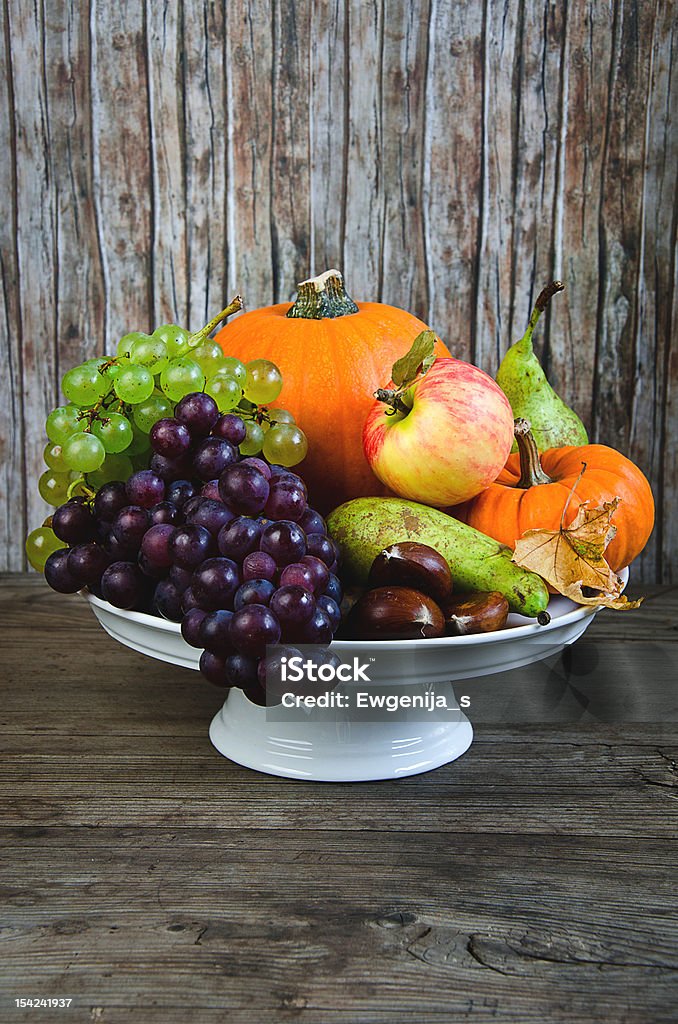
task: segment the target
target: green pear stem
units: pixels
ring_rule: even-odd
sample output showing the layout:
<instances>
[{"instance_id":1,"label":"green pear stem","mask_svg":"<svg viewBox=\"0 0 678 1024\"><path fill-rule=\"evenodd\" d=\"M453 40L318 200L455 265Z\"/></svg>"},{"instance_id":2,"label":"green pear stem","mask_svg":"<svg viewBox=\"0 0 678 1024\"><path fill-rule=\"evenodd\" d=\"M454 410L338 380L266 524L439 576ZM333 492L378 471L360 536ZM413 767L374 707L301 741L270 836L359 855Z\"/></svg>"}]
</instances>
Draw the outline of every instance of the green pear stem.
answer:
<instances>
[{"instance_id":1,"label":"green pear stem","mask_svg":"<svg viewBox=\"0 0 678 1024\"><path fill-rule=\"evenodd\" d=\"M229 305L203 327L188 338L186 344L189 349L195 348L224 320L235 313L244 309L244 304L241 296L237 294L231 301Z\"/></svg>"},{"instance_id":2,"label":"green pear stem","mask_svg":"<svg viewBox=\"0 0 678 1024\"><path fill-rule=\"evenodd\" d=\"M531 424L527 419L519 418L514 421L514 431L519 452L521 474L516 486L522 489L528 489L538 485L552 483L553 481L546 473L541 464L539 452L531 431Z\"/></svg>"},{"instance_id":3,"label":"green pear stem","mask_svg":"<svg viewBox=\"0 0 678 1024\"><path fill-rule=\"evenodd\" d=\"M553 296L557 293L564 290L564 286L562 282L558 281L552 281L542 290L537 298L536 302L531 314L525 334L517 343L517 347L525 353L531 352L532 348L532 335L541 315L547 308Z\"/></svg>"}]
</instances>

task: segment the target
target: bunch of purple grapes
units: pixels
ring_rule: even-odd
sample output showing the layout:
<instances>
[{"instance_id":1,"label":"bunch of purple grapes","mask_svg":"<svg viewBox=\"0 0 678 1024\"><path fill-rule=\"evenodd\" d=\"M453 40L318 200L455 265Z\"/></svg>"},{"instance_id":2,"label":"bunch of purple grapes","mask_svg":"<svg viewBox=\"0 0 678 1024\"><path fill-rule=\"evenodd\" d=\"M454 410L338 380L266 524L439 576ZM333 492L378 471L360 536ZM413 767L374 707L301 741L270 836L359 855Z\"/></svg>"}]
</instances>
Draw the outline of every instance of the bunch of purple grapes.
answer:
<instances>
[{"instance_id":1,"label":"bunch of purple grapes","mask_svg":"<svg viewBox=\"0 0 678 1024\"><path fill-rule=\"evenodd\" d=\"M149 468L136 472L126 481L103 484L90 503L80 496L56 508L51 522L55 535L68 546L52 553L44 564L46 581L57 591L70 594L84 588L119 608L149 612L180 623L183 636L190 645L203 649L199 665L204 676L215 685L240 687L253 699L263 702L267 668L266 646L280 644L328 644L339 626L342 591L337 572L338 547L328 535L323 517L308 506L306 486L297 474L256 457L242 457L238 448L247 435L244 420L232 413L220 415L214 400L205 393L193 393L180 400L172 417L159 420L149 433L153 452Z\"/></svg>"}]
</instances>

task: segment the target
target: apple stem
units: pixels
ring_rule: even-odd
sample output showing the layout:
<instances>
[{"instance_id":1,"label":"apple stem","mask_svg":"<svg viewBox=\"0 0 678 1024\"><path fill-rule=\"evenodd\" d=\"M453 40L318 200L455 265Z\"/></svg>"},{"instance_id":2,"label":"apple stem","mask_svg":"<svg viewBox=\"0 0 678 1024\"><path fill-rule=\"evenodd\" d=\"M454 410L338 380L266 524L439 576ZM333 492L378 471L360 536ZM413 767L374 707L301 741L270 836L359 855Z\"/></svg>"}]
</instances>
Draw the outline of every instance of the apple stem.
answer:
<instances>
[{"instance_id":1,"label":"apple stem","mask_svg":"<svg viewBox=\"0 0 678 1024\"><path fill-rule=\"evenodd\" d=\"M411 410L402 399L402 391L385 389L377 389L374 393L374 397L379 401L389 406L390 410L386 415L394 415L399 412L406 416Z\"/></svg>"}]
</instances>

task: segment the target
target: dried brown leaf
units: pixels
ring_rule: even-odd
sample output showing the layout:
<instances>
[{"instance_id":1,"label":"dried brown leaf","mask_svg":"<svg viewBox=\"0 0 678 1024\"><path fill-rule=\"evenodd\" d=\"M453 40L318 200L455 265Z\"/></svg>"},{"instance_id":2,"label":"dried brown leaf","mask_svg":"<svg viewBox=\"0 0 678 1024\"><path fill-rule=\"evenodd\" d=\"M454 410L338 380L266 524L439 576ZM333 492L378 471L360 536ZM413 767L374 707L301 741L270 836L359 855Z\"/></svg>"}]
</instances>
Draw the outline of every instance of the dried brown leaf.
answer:
<instances>
[{"instance_id":1,"label":"dried brown leaf","mask_svg":"<svg viewBox=\"0 0 678 1024\"><path fill-rule=\"evenodd\" d=\"M623 581L611 569L604 556L605 549L615 535L616 529L611 521L620 499L616 498L591 509L588 502L581 503L575 518L569 527L556 530L537 529L526 531L516 543L513 560L517 564L538 574L559 593L582 605L603 606L619 610L630 610L639 606L643 599L629 601L622 593ZM585 595L584 589L594 592Z\"/></svg>"}]
</instances>

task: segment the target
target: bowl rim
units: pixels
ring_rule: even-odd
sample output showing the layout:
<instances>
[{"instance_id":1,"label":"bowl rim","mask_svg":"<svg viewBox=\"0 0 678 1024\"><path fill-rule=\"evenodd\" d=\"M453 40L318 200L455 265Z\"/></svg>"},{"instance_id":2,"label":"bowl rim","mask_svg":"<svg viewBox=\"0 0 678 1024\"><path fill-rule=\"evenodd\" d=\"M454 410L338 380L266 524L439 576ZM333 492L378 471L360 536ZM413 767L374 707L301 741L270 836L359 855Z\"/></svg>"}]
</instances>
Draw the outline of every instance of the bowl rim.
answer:
<instances>
[{"instance_id":1,"label":"bowl rim","mask_svg":"<svg viewBox=\"0 0 678 1024\"><path fill-rule=\"evenodd\" d=\"M472 634L467 636L383 641L348 640L332 640L332 646L339 650L360 650L373 649L375 643L384 644L403 651L419 649L423 644L427 650L439 648L482 645L490 643L498 643L538 635L543 636L552 631L595 615L603 606L599 605L575 605L572 609L552 618L546 626L533 621L483 634ZM180 623L154 616L144 612L129 611L119 608L97 597L86 590L80 590L80 594L86 601L105 612L145 627L176 635L181 636ZM624 568L617 574L622 578L625 588L629 577L629 568Z\"/></svg>"}]
</instances>

